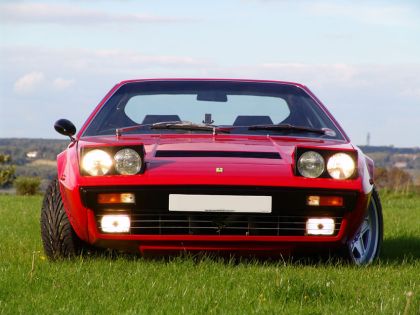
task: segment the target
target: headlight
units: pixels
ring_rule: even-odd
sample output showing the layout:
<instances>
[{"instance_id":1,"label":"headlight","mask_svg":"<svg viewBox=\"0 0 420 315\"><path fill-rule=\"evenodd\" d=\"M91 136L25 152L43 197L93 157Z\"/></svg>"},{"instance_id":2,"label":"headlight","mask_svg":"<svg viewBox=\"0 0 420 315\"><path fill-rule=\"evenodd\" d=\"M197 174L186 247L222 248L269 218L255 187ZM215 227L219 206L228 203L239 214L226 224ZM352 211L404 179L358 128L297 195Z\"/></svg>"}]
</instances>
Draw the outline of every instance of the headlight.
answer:
<instances>
[{"instance_id":1,"label":"headlight","mask_svg":"<svg viewBox=\"0 0 420 315\"><path fill-rule=\"evenodd\" d=\"M123 175L132 175L136 174L141 170L142 160L139 154L135 150L128 148L120 150L116 153L114 157L115 163L115 168L117 172Z\"/></svg>"},{"instance_id":2,"label":"headlight","mask_svg":"<svg viewBox=\"0 0 420 315\"><path fill-rule=\"evenodd\" d=\"M314 151L307 151L301 155L298 161L297 166L299 172L302 176L310 178L316 178L320 176L324 172L325 168L325 164L324 159L320 154Z\"/></svg>"},{"instance_id":3,"label":"headlight","mask_svg":"<svg viewBox=\"0 0 420 315\"><path fill-rule=\"evenodd\" d=\"M329 158L327 165L327 169L330 176L335 179L347 179L351 177L354 173L355 169L355 163L352 157L345 153L337 153Z\"/></svg>"},{"instance_id":4,"label":"headlight","mask_svg":"<svg viewBox=\"0 0 420 315\"><path fill-rule=\"evenodd\" d=\"M112 166L113 162L109 154L102 150L96 149L89 151L83 156L82 163L82 169L92 176L106 175L110 170Z\"/></svg>"}]
</instances>

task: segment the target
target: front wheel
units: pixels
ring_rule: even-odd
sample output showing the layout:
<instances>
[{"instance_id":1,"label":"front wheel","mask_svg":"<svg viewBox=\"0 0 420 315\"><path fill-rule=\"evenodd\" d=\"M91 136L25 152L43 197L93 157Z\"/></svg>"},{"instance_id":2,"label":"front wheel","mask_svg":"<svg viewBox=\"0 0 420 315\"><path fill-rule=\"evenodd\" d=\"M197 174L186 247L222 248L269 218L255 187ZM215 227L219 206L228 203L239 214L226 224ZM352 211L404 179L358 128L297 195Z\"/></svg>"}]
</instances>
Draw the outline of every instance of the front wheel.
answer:
<instances>
[{"instance_id":1,"label":"front wheel","mask_svg":"<svg viewBox=\"0 0 420 315\"><path fill-rule=\"evenodd\" d=\"M382 206L377 191L374 189L372 193L371 199L368 210L357 232L352 239L348 240L347 246L348 256L353 263L357 265L364 265L369 264L375 260L379 255L383 238L383 227Z\"/></svg>"},{"instance_id":2,"label":"front wheel","mask_svg":"<svg viewBox=\"0 0 420 315\"><path fill-rule=\"evenodd\" d=\"M79 253L83 247L83 243L76 235L70 223L64 208L59 188L59 184L57 178L50 183L50 184L46 192L42 205L40 222L41 224L41 235L45 254L49 259L54 260L73 256Z\"/></svg>"}]
</instances>

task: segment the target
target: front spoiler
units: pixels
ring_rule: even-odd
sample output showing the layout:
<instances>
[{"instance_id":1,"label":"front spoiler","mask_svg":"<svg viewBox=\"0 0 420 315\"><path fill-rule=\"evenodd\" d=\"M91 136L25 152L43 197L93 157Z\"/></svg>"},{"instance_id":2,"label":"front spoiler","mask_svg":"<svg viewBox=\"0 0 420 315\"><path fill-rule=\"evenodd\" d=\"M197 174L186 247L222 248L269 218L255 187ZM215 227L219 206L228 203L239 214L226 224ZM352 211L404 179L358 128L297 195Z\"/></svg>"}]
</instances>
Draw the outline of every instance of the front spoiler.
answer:
<instances>
[{"instance_id":1,"label":"front spoiler","mask_svg":"<svg viewBox=\"0 0 420 315\"><path fill-rule=\"evenodd\" d=\"M294 252L307 251L319 252L323 250L338 248L345 244L347 239L345 233L347 229L347 215L343 220L341 228L338 234L334 236L254 236L224 235L220 236L210 235L142 235L120 234L108 234L100 233L97 228L93 211L88 210L88 218L90 235L89 239L94 246L144 254L155 253L169 254L183 252L224 252L244 254L268 255L277 254L288 255Z\"/></svg>"}]
</instances>

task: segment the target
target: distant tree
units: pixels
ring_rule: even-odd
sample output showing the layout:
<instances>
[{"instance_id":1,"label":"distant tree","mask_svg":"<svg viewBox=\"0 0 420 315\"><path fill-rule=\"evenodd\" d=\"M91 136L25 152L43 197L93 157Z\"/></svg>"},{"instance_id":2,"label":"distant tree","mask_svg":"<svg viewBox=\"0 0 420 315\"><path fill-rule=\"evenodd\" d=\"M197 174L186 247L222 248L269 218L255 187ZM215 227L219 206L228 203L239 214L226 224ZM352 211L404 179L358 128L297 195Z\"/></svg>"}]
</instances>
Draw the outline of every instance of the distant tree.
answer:
<instances>
[{"instance_id":1,"label":"distant tree","mask_svg":"<svg viewBox=\"0 0 420 315\"><path fill-rule=\"evenodd\" d=\"M389 181L388 176L388 171L386 168L382 167L376 167L375 170L374 177L375 183L378 188L387 188L389 184L388 181Z\"/></svg>"},{"instance_id":2,"label":"distant tree","mask_svg":"<svg viewBox=\"0 0 420 315\"><path fill-rule=\"evenodd\" d=\"M11 160L11 156L6 154L0 154L0 163L2 164L9 163Z\"/></svg>"},{"instance_id":3,"label":"distant tree","mask_svg":"<svg viewBox=\"0 0 420 315\"><path fill-rule=\"evenodd\" d=\"M10 165L11 161L11 156L9 155L4 154L0 154L0 188L4 188L10 186L13 182L15 178L15 167L12 165Z\"/></svg>"},{"instance_id":4,"label":"distant tree","mask_svg":"<svg viewBox=\"0 0 420 315\"><path fill-rule=\"evenodd\" d=\"M19 195L34 195L38 193L39 193L40 189L41 179L38 177L19 177L15 180L14 185L16 189L16 194Z\"/></svg>"},{"instance_id":5,"label":"distant tree","mask_svg":"<svg viewBox=\"0 0 420 315\"><path fill-rule=\"evenodd\" d=\"M403 192L408 192L413 185L413 181L412 178L409 173L408 173L401 169L394 167L389 170L389 180L392 184L392 186L393 190Z\"/></svg>"},{"instance_id":6,"label":"distant tree","mask_svg":"<svg viewBox=\"0 0 420 315\"><path fill-rule=\"evenodd\" d=\"M385 168L375 168L375 182L377 187L399 192L407 192L411 190L413 186L413 180L410 174L399 168L393 167L389 169Z\"/></svg>"}]
</instances>

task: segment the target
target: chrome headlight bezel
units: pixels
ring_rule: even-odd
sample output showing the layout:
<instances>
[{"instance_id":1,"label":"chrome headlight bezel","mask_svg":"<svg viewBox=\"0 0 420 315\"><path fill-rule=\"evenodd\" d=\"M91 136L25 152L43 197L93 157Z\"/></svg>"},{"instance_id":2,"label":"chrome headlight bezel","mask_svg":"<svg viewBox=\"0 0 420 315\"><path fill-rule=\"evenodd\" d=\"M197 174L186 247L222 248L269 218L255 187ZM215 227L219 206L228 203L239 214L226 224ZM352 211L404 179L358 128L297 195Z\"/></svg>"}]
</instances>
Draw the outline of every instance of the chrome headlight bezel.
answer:
<instances>
[{"instance_id":1,"label":"chrome headlight bezel","mask_svg":"<svg viewBox=\"0 0 420 315\"><path fill-rule=\"evenodd\" d=\"M294 165L295 175L298 176L308 178L327 178L337 180L341 180L354 179L358 177L358 165L357 167L358 156L357 151L349 150L322 150L311 148L297 148L295 152L295 167ZM313 151L319 154L323 157L325 164L324 171L317 177L308 177L301 173L298 167L298 164L301 157L304 154L309 151ZM328 163L331 157L335 156L338 154L344 154L352 159L354 166L354 170L352 174L348 177L344 178L335 178L331 176L328 170Z\"/></svg>"},{"instance_id":2,"label":"chrome headlight bezel","mask_svg":"<svg viewBox=\"0 0 420 315\"><path fill-rule=\"evenodd\" d=\"M144 152L144 145L138 145L136 146L110 146L86 147L82 147L80 151L80 161L79 166L80 174L83 176L95 177L100 176L111 176L109 175L116 176L114 175L121 176L130 176L134 175L141 174L145 171ZM111 158L112 164L109 169L109 171L105 174L100 174L96 175L90 173L85 169L84 164L85 157L94 150L99 150L105 152ZM140 166L137 172L132 174L122 174L117 170L116 165L115 157L118 152L125 149L130 149L134 151L139 155L140 159Z\"/></svg>"}]
</instances>

